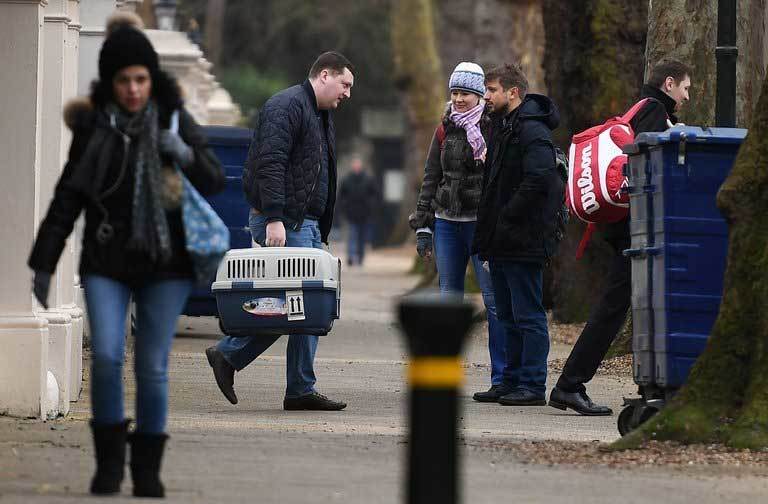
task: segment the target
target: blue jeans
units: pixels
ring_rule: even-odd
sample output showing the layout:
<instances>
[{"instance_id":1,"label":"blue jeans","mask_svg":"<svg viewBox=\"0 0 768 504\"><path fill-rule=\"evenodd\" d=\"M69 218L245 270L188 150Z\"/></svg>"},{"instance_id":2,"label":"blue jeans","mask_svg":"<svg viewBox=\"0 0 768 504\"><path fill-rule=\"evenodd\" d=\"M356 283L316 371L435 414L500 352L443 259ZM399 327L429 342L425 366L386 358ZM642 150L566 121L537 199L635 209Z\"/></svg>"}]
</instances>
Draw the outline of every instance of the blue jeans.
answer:
<instances>
[{"instance_id":1,"label":"blue jeans","mask_svg":"<svg viewBox=\"0 0 768 504\"><path fill-rule=\"evenodd\" d=\"M354 222L349 222L349 235L347 245L347 260L348 264L355 264L362 265L365 253L365 249L369 234L370 234L369 225L367 222L358 223Z\"/></svg>"},{"instance_id":2,"label":"blue jeans","mask_svg":"<svg viewBox=\"0 0 768 504\"><path fill-rule=\"evenodd\" d=\"M490 268L497 308L497 315L506 333L506 363L503 373L502 385L509 389L522 388L544 396L546 388L547 360L549 349L549 339L546 315L542 302L542 266L538 264L497 260L490 260Z\"/></svg>"},{"instance_id":3,"label":"blue jeans","mask_svg":"<svg viewBox=\"0 0 768 504\"><path fill-rule=\"evenodd\" d=\"M471 260L487 312L489 327L489 349L491 365L491 383L496 386L502 382L502 375L506 360L505 350L505 335L503 326L497 321L497 311L490 274L483 266L477 255L470 255L471 247L476 225L476 221L466 222L457 222L438 218L435 223L434 240L436 261L441 292L464 292L464 280L468 262Z\"/></svg>"},{"instance_id":4,"label":"blue jeans","mask_svg":"<svg viewBox=\"0 0 768 504\"><path fill-rule=\"evenodd\" d=\"M287 377L286 398L296 398L313 392L316 381L313 364L318 342L318 336L308 335L290 335L287 347L287 356L286 369ZM239 371L248 365L280 338L267 336L239 337L224 336L216 346L230 364ZM318 221L306 219L299 230L295 231L286 228L286 247L323 248ZM263 246L266 238L266 217L251 212L249 219L250 230L254 241Z\"/></svg>"},{"instance_id":5,"label":"blue jeans","mask_svg":"<svg viewBox=\"0 0 768 504\"><path fill-rule=\"evenodd\" d=\"M122 375L125 350L125 323L129 301L132 293L136 304L135 337L135 373L137 385L136 408L136 430L143 433L156 434L164 432L166 424L168 405L168 361L177 319L184 307L193 285L192 279L165 280L153 282L135 289L113 279L96 275L86 275L83 280L92 338L91 382L92 410L94 422L100 424L115 424L124 421Z\"/></svg>"}]
</instances>

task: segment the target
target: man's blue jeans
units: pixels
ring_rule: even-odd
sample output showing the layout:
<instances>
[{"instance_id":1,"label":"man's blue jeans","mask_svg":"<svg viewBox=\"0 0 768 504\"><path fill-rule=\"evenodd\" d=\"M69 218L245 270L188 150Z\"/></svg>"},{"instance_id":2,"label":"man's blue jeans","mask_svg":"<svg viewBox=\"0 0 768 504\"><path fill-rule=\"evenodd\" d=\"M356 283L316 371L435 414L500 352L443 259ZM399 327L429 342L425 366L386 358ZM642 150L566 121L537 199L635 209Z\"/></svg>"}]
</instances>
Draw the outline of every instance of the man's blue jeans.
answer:
<instances>
[{"instance_id":1,"label":"man's blue jeans","mask_svg":"<svg viewBox=\"0 0 768 504\"><path fill-rule=\"evenodd\" d=\"M316 381L313 365L318 342L318 336L306 335L290 335L287 347L286 371L287 375L286 398L296 398L313 392ZM216 346L230 364L239 371L248 365L274 343L278 340L280 336L266 336L238 337L224 336ZM295 231L286 228L286 247L322 248L322 244L319 225L316 220L305 219L300 229ZM263 246L266 238L266 217L252 212L248 218L253 241Z\"/></svg>"},{"instance_id":2,"label":"man's blue jeans","mask_svg":"<svg viewBox=\"0 0 768 504\"><path fill-rule=\"evenodd\" d=\"M489 349L491 365L491 384L496 385L501 383L503 370L506 362L505 347L505 335L503 326L497 321L497 311L490 274L483 266L477 255L470 255L471 247L476 225L476 221L464 222L451 221L437 218L435 223L434 238L435 254L441 292L464 292L464 283L467 264L471 260L487 312L489 327Z\"/></svg>"},{"instance_id":3,"label":"man's blue jeans","mask_svg":"<svg viewBox=\"0 0 768 504\"><path fill-rule=\"evenodd\" d=\"M125 284L103 276L86 275L83 280L91 332L92 357L91 362L91 397L93 420L99 424L115 424L124 421L123 400L123 367L125 348L125 323L129 301L132 292L136 303L135 338L135 373L137 385L136 408L136 430L143 433L156 434L164 432L166 423L168 407L168 359L175 331L177 319L184 307L193 285L191 279L167 280L153 282L133 290Z\"/></svg>"},{"instance_id":4,"label":"man's blue jeans","mask_svg":"<svg viewBox=\"0 0 768 504\"><path fill-rule=\"evenodd\" d=\"M347 261L350 265L355 264L362 265L364 258L366 246L370 232L370 226L368 222L349 222L349 235L347 245L348 256L347 257Z\"/></svg>"},{"instance_id":5,"label":"man's blue jeans","mask_svg":"<svg viewBox=\"0 0 768 504\"><path fill-rule=\"evenodd\" d=\"M506 363L503 373L502 385L509 389L522 388L543 396L546 390L547 360L549 349L549 339L546 315L542 302L542 266L534 263L516 262L491 259L490 270L494 289L498 318L506 333Z\"/></svg>"}]
</instances>

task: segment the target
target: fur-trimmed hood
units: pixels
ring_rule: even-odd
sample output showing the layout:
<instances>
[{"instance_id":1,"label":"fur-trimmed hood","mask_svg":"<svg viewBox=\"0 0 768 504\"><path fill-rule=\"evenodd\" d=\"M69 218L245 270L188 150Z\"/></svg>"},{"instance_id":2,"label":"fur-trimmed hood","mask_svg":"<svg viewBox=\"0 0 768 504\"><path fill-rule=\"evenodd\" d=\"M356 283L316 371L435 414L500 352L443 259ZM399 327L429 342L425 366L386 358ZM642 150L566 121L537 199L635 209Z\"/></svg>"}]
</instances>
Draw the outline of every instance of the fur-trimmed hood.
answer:
<instances>
[{"instance_id":1,"label":"fur-trimmed hood","mask_svg":"<svg viewBox=\"0 0 768 504\"><path fill-rule=\"evenodd\" d=\"M75 97L67 102L63 111L63 118L66 126L72 130L92 125L97 116L96 109L103 108L112 98L112 90L97 80L92 83L92 89L90 97ZM153 88L152 96L159 103L161 120L167 120L173 110L180 109L183 105L182 91L176 79L161 70L155 77L152 84Z\"/></svg>"},{"instance_id":2,"label":"fur-trimmed hood","mask_svg":"<svg viewBox=\"0 0 768 504\"><path fill-rule=\"evenodd\" d=\"M68 101L65 106L63 112L63 119L66 126L73 131L77 129L91 124L93 120L94 108L90 98L84 97L77 97Z\"/></svg>"}]
</instances>

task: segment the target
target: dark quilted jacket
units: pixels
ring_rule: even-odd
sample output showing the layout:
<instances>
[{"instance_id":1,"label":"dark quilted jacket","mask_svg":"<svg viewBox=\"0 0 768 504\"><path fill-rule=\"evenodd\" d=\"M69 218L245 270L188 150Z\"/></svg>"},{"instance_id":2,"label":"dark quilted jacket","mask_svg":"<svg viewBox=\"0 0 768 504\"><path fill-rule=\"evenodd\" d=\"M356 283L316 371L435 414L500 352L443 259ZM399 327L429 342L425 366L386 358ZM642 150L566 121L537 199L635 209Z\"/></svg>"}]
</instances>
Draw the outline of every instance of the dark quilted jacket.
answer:
<instances>
[{"instance_id":1,"label":"dark quilted jacket","mask_svg":"<svg viewBox=\"0 0 768 504\"><path fill-rule=\"evenodd\" d=\"M442 213L450 217L463 218L476 216L481 195L483 178L483 163L475 160L464 129L455 125L448 117L449 108L435 134L431 143L425 167L425 172L417 202L416 212L410 216L409 223L414 230L425 227L433 227L435 212ZM485 133L489 121L484 115L481 121L481 127ZM441 143L438 135L441 126L445 135Z\"/></svg>"},{"instance_id":2,"label":"dark quilted jacket","mask_svg":"<svg viewBox=\"0 0 768 504\"><path fill-rule=\"evenodd\" d=\"M322 185L319 181L322 147L321 121L327 129L328 175L328 193L325 211L319 222L323 242L327 242L332 223L336 194L335 130L329 113L323 110L319 116L315 95L309 81L300 84L273 95L264 105L259 114L244 170L243 185L246 197L251 207L264 214L269 222L281 219L288 229L298 230L305 219L312 194Z\"/></svg>"},{"instance_id":3,"label":"dark quilted jacket","mask_svg":"<svg viewBox=\"0 0 768 504\"><path fill-rule=\"evenodd\" d=\"M554 103L547 97L530 93L516 110L512 112L501 122L495 124L489 147L482 196L478 211L477 225L474 236L473 253L478 253L482 259L501 259L514 261L544 263L554 251L552 240L555 231L557 210L562 206L563 183L556 171L556 156L550 132L559 124L559 114Z\"/></svg>"}]
</instances>

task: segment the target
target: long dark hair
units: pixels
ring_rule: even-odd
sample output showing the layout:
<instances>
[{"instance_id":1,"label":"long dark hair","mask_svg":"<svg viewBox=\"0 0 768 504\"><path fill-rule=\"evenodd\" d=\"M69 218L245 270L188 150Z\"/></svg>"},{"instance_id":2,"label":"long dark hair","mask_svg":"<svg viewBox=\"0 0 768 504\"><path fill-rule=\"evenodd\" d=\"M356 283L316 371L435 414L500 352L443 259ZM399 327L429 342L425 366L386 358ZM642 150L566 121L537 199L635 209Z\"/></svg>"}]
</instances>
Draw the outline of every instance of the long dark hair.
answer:
<instances>
[{"instance_id":1,"label":"long dark hair","mask_svg":"<svg viewBox=\"0 0 768 504\"><path fill-rule=\"evenodd\" d=\"M152 96L158 103L160 107L168 111L177 109L181 107L183 103L180 87L176 79L163 71L158 71L151 74L152 84ZM91 101L95 107L103 107L108 103L114 100L113 83L94 80L91 85Z\"/></svg>"}]
</instances>

